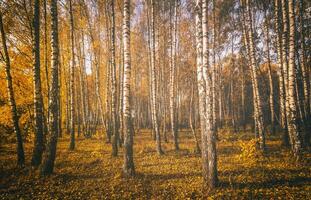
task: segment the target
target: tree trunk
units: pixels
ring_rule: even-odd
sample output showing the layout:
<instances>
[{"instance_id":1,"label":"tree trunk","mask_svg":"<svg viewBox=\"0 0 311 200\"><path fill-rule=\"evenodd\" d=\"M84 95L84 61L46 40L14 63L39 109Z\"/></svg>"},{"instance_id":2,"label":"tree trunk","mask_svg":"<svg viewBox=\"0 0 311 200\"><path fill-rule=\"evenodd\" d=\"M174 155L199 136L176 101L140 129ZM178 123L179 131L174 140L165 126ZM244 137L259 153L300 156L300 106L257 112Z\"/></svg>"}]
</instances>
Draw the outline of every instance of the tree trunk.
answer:
<instances>
[{"instance_id":1,"label":"tree trunk","mask_svg":"<svg viewBox=\"0 0 311 200\"><path fill-rule=\"evenodd\" d=\"M288 95L287 102L288 100L289 110L287 111L288 125L289 135L292 142L292 150L296 159L299 160L301 156L302 150L302 145L300 129L298 122L297 105L297 99L295 87L296 83L296 76L295 53L295 25L294 0L289 0L288 4L289 12L289 46L288 79Z\"/></svg>"},{"instance_id":2,"label":"tree trunk","mask_svg":"<svg viewBox=\"0 0 311 200\"><path fill-rule=\"evenodd\" d=\"M77 111L76 109L77 119L76 117L77 121L77 137L80 138L81 134L81 110L82 106L80 107L79 103L83 101L81 101L81 96L79 92L78 93L78 89L79 83L78 85L79 79L79 77L77 77L75 86L76 96L75 101L75 105L77 105Z\"/></svg>"},{"instance_id":3,"label":"tree trunk","mask_svg":"<svg viewBox=\"0 0 311 200\"><path fill-rule=\"evenodd\" d=\"M244 46L246 51L246 56L249 60L250 59L250 52L249 41L249 37L247 33L246 17L245 6L245 2L242 0L241 0L242 12L241 14L242 18L243 43ZM255 136L257 139L257 127L256 129L257 123L257 117L254 113L254 122L252 128L253 130L254 128ZM256 95L255 96L255 91L253 88L253 108L255 113L255 111L257 106L256 102L254 98ZM251 66L249 61L248 59L247 63L247 67L251 70ZM254 79L252 71L251 71L250 76L251 74L251 78L252 84Z\"/></svg>"},{"instance_id":4,"label":"tree trunk","mask_svg":"<svg viewBox=\"0 0 311 200\"><path fill-rule=\"evenodd\" d=\"M118 146L119 134L117 126L117 104L116 85L116 73L115 54L115 15L114 0L111 0L111 90L111 94L112 120L112 156L116 157L118 154Z\"/></svg>"},{"instance_id":5,"label":"tree trunk","mask_svg":"<svg viewBox=\"0 0 311 200\"><path fill-rule=\"evenodd\" d=\"M155 13L154 9L155 5L154 0L151 0L151 78L152 92L151 94L152 96L153 124L154 129L156 137L156 143L157 147L156 148L159 155L163 154L161 143L160 129L158 117L158 107L157 103L158 101L157 96L156 81L156 69L155 64L156 60L155 53L156 55L155 48Z\"/></svg>"},{"instance_id":6,"label":"tree trunk","mask_svg":"<svg viewBox=\"0 0 311 200\"><path fill-rule=\"evenodd\" d=\"M44 20L44 62L45 76L47 88L47 102L49 99L49 95L50 87L49 82L48 63L48 49L47 30L47 0L44 0L43 3L44 10L43 14ZM44 124L44 133L43 137L44 143L46 139L46 135L48 134L48 127L49 121L48 123L49 115L49 110L47 107L46 114L45 114L43 110ZM44 111L44 104L42 104L43 109ZM43 100L43 97L42 98Z\"/></svg>"},{"instance_id":7,"label":"tree trunk","mask_svg":"<svg viewBox=\"0 0 311 200\"><path fill-rule=\"evenodd\" d=\"M7 86L7 90L9 101L9 102L11 109L11 113L14 127L14 131L16 135L17 139L17 165L21 167L23 167L25 163L25 157L24 153L23 142L21 132L19 125L19 118L16 105L14 93L13 84L11 73L11 64L6 42L6 34L4 30L3 21L3 15L1 11L0 12L0 27L2 43L4 55L5 65L5 69Z\"/></svg>"},{"instance_id":8,"label":"tree trunk","mask_svg":"<svg viewBox=\"0 0 311 200\"><path fill-rule=\"evenodd\" d=\"M230 91L230 101L229 99L230 104L229 105L231 106L228 106L230 110L229 110L232 126L235 134L237 131L236 121L235 110L234 92L234 71L236 67L235 65L234 50L234 37L232 34L231 41L231 62L232 66L230 72Z\"/></svg>"},{"instance_id":9,"label":"tree trunk","mask_svg":"<svg viewBox=\"0 0 311 200\"><path fill-rule=\"evenodd\" d=\"M288 67L289 69L288 62L288 13L286 8L287 8L286 4L288 3L287 0L281 0L282 4L281 2L282 21L283 29L281 32L282 34L281 36L282 44L281 48L282 46L281 52L282 50L282 67L284 79L284 114L283 112L284 118L284 125L286 134L290 135L289 134L288 125L288 118L287 120L288 114L289 105L288 102ZM284 141L285 143L285 139L284 137ZM289 139L291 138L290 136Z\"/></svg>"},{"instance_id":10,"label":"tree trunk","mask_svg":"<svg viewBox=\"0 0 311 200\"><path fill-rule=\"evenodd\" d=\"M202 153L202 168L204 181L208 178L206 178L208 171L208 166L207 151L206 144L207 146L206 136L205 131L206 133L206 99L205 101L206 95L206 91L205 87L206 87L205 81L206 70L203 65L203 49L202 16L202 0L196 0L196 55L197 75L198 93L199 101L199 105L200 127L201 131Z\"/></svg>"},{"instance_id":11,"label":"tree trunk","mask_svg":"<svg viewBox=\"0 0 311 200\"><path fill-rule=\"evenodd\" d=\"M147 38L148 46L148 59L149 77L149 99L151 118L152 132L152 136L155 141L156 139L156 137L154 123L154 116L153 101L152 92L153 94L152 87L152 57L151 53L152 49L151 45L151 24L149 8L147 6L147 30L148 34ZM147 0L147 4L148 6L148 2Z\"/></svg>"},{"instance_id":12,"label":"tree trunk","mask_svg":"<svg viewBox=\"0 0 311 200\"><path fill-rule=\"evenodd\" d=\"M60 92L58 94L58 137L62 138L62 105L61 96ZM58 89L59 90L57 91L61 91L62 80L61 71L61 63L60 61L59 68L58 72L59 74ZM48 122L46 125L46 135L48 135ZM47 121L46 119L45 121Z\"/></svg>"},{"instance_id":13,"label":"tree trunk","mask_svg":"<svg viewBox=\"0 0 311 200\"><path fill-rule=\"evenodd\" d=\"M260 98L259 91L257 73L257 65L255 49L254 38L253 28L252 17L252 13L249 0L246 0L247 14L247 32L249 40L248 39L250 61L251 67L251 71L253 78L252 83L253 81L254 99L255 108L254 113L257 120L256 124L257 124L259 139L259 145L261 150L265 151L265 137L263 120L262 107L262 103Z\"/></svg>"},{"instance_id":14,"label":"tree trunk","mask_svg":"<svg viewBox=\"0 0 311 200\"><path fill-rule=\"evenodd\" d=\"M302 76L303 83L304 103L303 101L304 105L305 112L304 110L306 122L306 128L304 138L304 142L306 146L310 146L310 141L311 133L307 130L311 130L311 111L310 104L311 106L310 95L310 67L308 68L306 52L306 48L305 27L304 29L305 24L303 14L305 9L304 6L304 2L303 0L299 0L300 10L299 8L300 32L300 39L301 37L300 46L301 50L300 57Z\"/></svg>"},{"instance_id":15,"label":"tree trunk","mask_svg":"<svg viewBox=\"0 0 311 200\"><path fill-rule=\"evenodd\" d=\"M112 132L111 131L111 112L110 107L111 95L110 91L111 87L110 88L111 81L111 77L110 75L111 67L110 65L111 57L108 51L108 58L106 64L106 78L105 97L106 95L105 102L105 123L104 121L106 136L106 143L111 143ZM111 1L105 1L105 12L106 36L106 41L105 41L107 49L110 50L111 48L111 33L110 29L111 23L110 17L111 19L110 12L110 6L109 2Z\"/></svg>"},{"instance_id":16,"label":"tree trunk","mask_svg":"<svg viewBox=\"0 0 311 200\"><path fill-rule=\"evenodd\" d=\"M269 90L270 88L269 97L270 111L271 129L272 134L275 134L275 125L276 127L275 120L274 101L274 92L273 79L271 66L270 49L270 40L269 25L269 20L267 16L266 9L265 11L265 33L266 39L267 57L268 70L269 84Z\"/></svg>"},{"instance_id":17,"label":"tree trunk","mask_svg":"<svg viewBox=\"0 0 311 200\"><path fill-rule=\"evenodd\" d=\"M55 157L56 155L56 149L58 136L59 126L58 128L59 123L58 118L58 97L59 93L58 82L59 52L58 29L58 17L57 4L57 0L51 0L51 6L50 4L51 12L51 44L52 48L51 69L51 87L49 103L50 114L49 125L49 137L45 154L44 152L44 157L41 169L41 175L49 175L53 173Z\"/></svg>"},{"instance_id":18,"label":"tree trunk","mask_svg":"<svg viewBox=\"0 0 311 200\"><path fill-rule=\"evenodd\" d=\"M242 75L241 82L242 82L241 85L241 99L242 115L242 123L243 129L245 132L246 128L246 111L245 104L246 100L245 95L245 84L246 86L245 79L245 70L243 64L241 67L241 77Z\"/></svg>"},{"instance_id":19,"label":"tree trunk","mask_svg":"<svg viewBox=\"0 0 311 200\"><path fill-rule=\"evenodd\" d=\"M216 4L216 0L213 0L213 9L212 13L213 17L213 42L212 46L213 54L213 58L212 75L212 110L213 120L212 118L213 123L214 131L217 132L217 126L216 109L216 88Z\"/></svg>"},{"instance_id":20,"label":"tree trunk","mask_svg":"<svg viewBox=\"0 0 311 200\"><path fill-rule=\"evenodd\" d=\"M43 15L44 19L44 63L45 75L47 87L47 100L49 100L49 96L50 88L49 82L48 63L48 47L47 30L47 0L45 0L43 1L44 11ZM48 108L47 110L47 116L43 116L45 117L45 132L47 135L47 128L49 116Z\"/></svg>"},{"instance_id":21,"label":"tree trunk","mask_svg":"<svg viewBox=\"0 0 311 200\"><path fill-rule=\"evenodd\" d=\"M201 151L199 143L195 130L195 109L195 101L194 103L195 90L194 88L195 86L193 82L191 93L189 109L189 124L192 134L194 137L196 145L195 152L199 154L201 153Z\"/></svg>"},{"instance_id":22,"label":"tree trunk","mask_svg":"<svg viewBox=\"0 0 311 200\"><path fill-rule=\"evenodd\" d=\"M279 11L279 0L274 0L274 17L276 34L277 54L277 64L278 68L279 84L279 92L280 112L280 125L283 130L282 141L282 145L285 146L289 146L289 142L287 126L286 114L285 99L286 98L285 93L285 88L283 64L282 38L281 33L281 21Z\"/></svg>"},{"instance_id":23,"label":"tree trunk","mask_svg":"<svg viewBox=\"0 0 311 200\"><path fill-rule=\"evenodd\" d=\"M67 133L70 132L70 120L71 116L70 109L70 87L68 79L66 72L66 68L64 71L64 76L66 88L65 93L66 91L66 131ZM61 56L63 57L63 55ZM61 59L63 60L65 59Z\"/></svg>"},{"instance_id":24,"label":"tree trunk","mask_svg":"<svg viewBox=\"0 0 311 200\"><path fill-rule=\"evenodd\" d=\"M39 0L34 1L34 7L33 30L33 54L34 62L33 67L34 99L34 113L35 123L34 128L35 136L33 154L32 158L31 165L35 167L39 166L41 163L44 144L43 135L44 118L43 115L43 101L41 87L40 63L40 4Z\"/></svg>"},{"instance_id":25,"label":"tree trunk","mask_svg":"<svg viewBox=\"0 0 311 200\"><path fill-rule=\"evenodd\" d=\"M176 118L176 52L177 22L177 7L178 1L174 0L174 10L173 27L171 33L171 57L170 78L170 108L171 126L174 143L175 150L179 150L178 137L178 126Z\"/></svg>"},{"instance_id":26,"label":"tree trunk","mask_svg":"<svg viewBox=\"0 0 311 200\"><path fill-rule=\"evenodd\" d=\"M70 150L74 150L75 148L75 104L74 100L75 96L75 91L74 86L75 82L74 80L75 76L74 72L75 68L75 63L74 40L74 20L73 15L72 0L69 0L69 5L70 23L70 27L71 47L71 58L70 77L70 90L71 94L70 99L70 111L71 115L70 122L70 144L69 148Z\"/></svg>"},{"instance_id":27,"label":"tree trunk","mask_svg":"<svg viewBox=\"0 0 311 200\"><path fill-rule=\"evenodd\" d=\"M121 48L120 52L121 62L119 70L119 78L120 82L119 86L120 90L119 105L119 125L120 123L119 130L120 135L121 133L120 139L122 143L124 140L124 131L123 124L124 126L123 111L123 96L124 82L123 84L124 78L123 80L124 72L124 63L123 48L123 44L121 41L120 50Z\"/></svg>"},{"instance_id":28,"label":"tree trunk","mask_svg":"<svg viewBox=\"0 0 311 200\"><path fill-rule=\"evenodd\" d=\"M78 109L80 113L79 115L80 117L80 123L82 120L82 132L85 133L86 129L85 130L86 122L86 113L85 90L85 83L84 76L85 78L84 59L83 54L82 52L84 48L84 41L83 39L84 35L82 32L81 35L79 39L77 40L78 48L78 52L79 70L79 91L80 101L78 102L81 107L81 109ZM82 44L82 45L79 44L83 43Z\"/></svg>"},{"instance_id":29,"label":"tree trunk","mask_svg":"<svg viewBox=\"0 0 311 200\"><path fill-rule=\"evenodd\" d=\"M216 145L216 137L213 125L212 117L213 117L213 109L211 100L212 96L212 85L211 78L212 78L209 74L210 69L208 59L209 59L208 46L208 0L203 0L202 7L202 21L203 49L202 54L203 76L205 80L205 89L206 93L204 101L205 101L205 112L204 119L205 127L202 133L202 153L203 175L203 182L204 186L208 186L210 190L211 189L215 188L217 184L218 180L217 175L217 168Z\"/></svg>"},{"instance_id":30,"label":"tree trunk","mask_svg":"<svg viewBox=\"0 0 311 200\"><path fill-rule=\"evenodd\" d=\"M133 128L131 112L131 93L130 89L131 75L131 66L130 43L130 0L123 0L123 37L124 59L124 82L123 103L124 125L124 159L123 172L125 176L135 176L135 170L133 158Z\"/></svg>"}]
</instances>

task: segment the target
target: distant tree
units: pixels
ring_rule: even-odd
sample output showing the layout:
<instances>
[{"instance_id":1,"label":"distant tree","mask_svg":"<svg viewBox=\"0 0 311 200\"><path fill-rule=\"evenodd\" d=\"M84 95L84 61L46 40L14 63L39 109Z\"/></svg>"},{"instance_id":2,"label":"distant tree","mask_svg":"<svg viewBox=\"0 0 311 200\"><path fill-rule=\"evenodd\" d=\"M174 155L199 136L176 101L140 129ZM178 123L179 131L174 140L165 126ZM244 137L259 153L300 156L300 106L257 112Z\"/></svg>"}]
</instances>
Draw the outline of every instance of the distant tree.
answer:
<instances>
[{"instance_id":1,"label":"distant tree","mask_svg":"<svg viewBox=\"0 0 311 200\"><path fill-rule=\"evenodd\" d=\"M176 60L177 44L176 46L177 40L177 34L178 6L178 0L173 0L173 17L171 17L173 22L169 25L172 26L171 33L171 51L170 82L170 107L171 127L172 133L174 141L174 146L175 150L179 150L178 133L178 124L176 113L177 113L176 104Z\"/></svg>"}]
</instances>

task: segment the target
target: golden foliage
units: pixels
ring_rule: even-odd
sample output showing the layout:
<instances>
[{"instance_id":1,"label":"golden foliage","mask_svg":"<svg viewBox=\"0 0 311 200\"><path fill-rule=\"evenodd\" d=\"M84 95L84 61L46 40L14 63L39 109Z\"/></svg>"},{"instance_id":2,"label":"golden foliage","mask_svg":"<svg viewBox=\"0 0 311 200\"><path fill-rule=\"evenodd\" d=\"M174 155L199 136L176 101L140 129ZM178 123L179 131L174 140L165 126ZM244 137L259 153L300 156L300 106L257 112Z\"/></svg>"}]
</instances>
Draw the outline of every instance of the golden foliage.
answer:
<instances>
[{"instance_id":1,"label":"golden foliage","mask_svg":"<svg viewBox=\"0 0 311 200\"><path fill-rule=\"evenodd\" d=\"M238 145L241 149L241 153L238 156L238 158L245 164L243 165L251 166L256 166L254 165L258 164L259 160L261 157L260 151L258 151L258 148L256 148L258 145L258 140L256 139L251 139L253 140L246 141L240 140L238 141Z\"/></svg>"},{"instance_id":2,"label":"golden foliage","mask_svg":"<svg viewBox=\"0 0 311 200\"><path fill-rule=\"evenodd\" d=\"M1 178L0 199L30 199L34 198L41 199L208 199L309 199L311 188L311 181L310 165L296 165L291 158L289 151L280 149L280 141L268 141L269 154L266 159L260 160L261 165L250 165L246 162L256 157L253 151L255 141L244 139L237 140L241 134L245 139L251 134L221 132L218 144L218 161L220 185L216 190L208 194L202 190L201 161L200 156L190 152L196 146L192 138L188 136L186 131L181 132L181 150L177 152L173 151L173 143L163 144L165 155L161 156L156 155L154 140L152 140L150 131L145 130L135 136L134 153L134 158L137 174L135 178L127 179L123 178L121 172L123 157L122 148L117 158L111 158L111 145L104 143L104 138L82 139L77 139L77 151L68 151L69 138L65 137L59 141L55 166L55 174L46 178L40 178L36 172L29 168L21 170L15 168L15 158L14 145L6 145L1 148L0 155L1 164L0 169ZM26 152L27 166L30 166L30 159L32 151L31 143L26 143ZM306 154L307 160L311 160L311 154ZM237 159L240 155L242 159Z\"/></svg>"}]
</instances>

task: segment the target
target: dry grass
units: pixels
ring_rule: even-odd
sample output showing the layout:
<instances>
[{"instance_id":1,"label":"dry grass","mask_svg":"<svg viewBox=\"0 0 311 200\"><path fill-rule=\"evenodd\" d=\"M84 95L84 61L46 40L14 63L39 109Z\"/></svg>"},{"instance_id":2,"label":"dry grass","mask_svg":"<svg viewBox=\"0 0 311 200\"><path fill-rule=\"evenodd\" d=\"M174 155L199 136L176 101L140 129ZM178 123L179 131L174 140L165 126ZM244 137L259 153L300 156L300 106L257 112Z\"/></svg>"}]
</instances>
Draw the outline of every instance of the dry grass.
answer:
<instances>
[{"instance_id":1,"label":"dry grass","mask_svg":"<svg viewBox=\"0 0 311 200\"><path fill-rule=\"evenodd\" d=\"M122 148L117 158L111 158L111 145L105 144L104 139L97 138L91 139L78 139L76 145L77 149L72 152L68 150L69 138L64 138L59 141L54 175L46 178L40 178L37 172L28 167L22 170L15 167L15 153L13 144L2 146L0 150L0 199L7 199L199 199L208 197L212 199L308 199L311 195L311 169L310 164L311 154L306 154L305 164L295 164L288 150L281 149L279 139L272 137L268 142L268 154L264 157L260 155L245 156L241 151L240 145L247 144L252 135L243 133L235 134L224 131L220 133L220 140L218 144L218 161L220 185L218 189L209 193L202 191L201 165L200 156L194 153L195 145L190 133L185 132L181 134L180 144L181 150L177 152L173 151L173 143L163 144L166 155L158 156L155 150L155 142L151 139L150 132L144 131L135 137L135 161L137 176L131 179L126 179L121 177L122 159ZM26 143L26 151L27 167L29 164L33 145Z\"/></svg>"}]
</instances>

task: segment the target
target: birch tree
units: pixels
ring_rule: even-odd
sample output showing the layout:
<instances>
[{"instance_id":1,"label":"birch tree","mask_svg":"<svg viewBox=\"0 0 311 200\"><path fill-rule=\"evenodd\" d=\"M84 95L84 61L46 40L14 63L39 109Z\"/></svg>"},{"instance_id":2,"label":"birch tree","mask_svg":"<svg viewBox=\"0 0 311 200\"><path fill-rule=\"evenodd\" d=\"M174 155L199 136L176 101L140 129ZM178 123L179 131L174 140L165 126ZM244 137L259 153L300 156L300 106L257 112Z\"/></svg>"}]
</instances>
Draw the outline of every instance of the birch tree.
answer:
<instances>
[{"instance_id":1,"label":"birch tree","mask_svg":"<svg viewBox=\"0 0 311 200\"><path fill-rule=\"evenodd\" d=\"M173 10L174 8L173 17L173 23L171 33L171 50L170 77L170 108L171 128L174 141L174 146L175 150L179 150L178 137L178 127L176 115L176 64L176 50L177 30L177 18L178 4L178 0L173 0L174 5Z\"/></svg>"},{"instance_id":2,"label":"birch tree","mask_svg":"<svg viewBox=\"0 0 311 200\"><path fill-rule=\"evenodd\" d=\"M310 138L311 134L310 131L308 132L311 128L311 105L310 84L310 66L308 69L306 50L306 33L305 35L306 30L305 25L306 21L303 14L305 10L305 4L303 0L299 0L299 11L300 31L300 46L299 46L301 50L300 57L301 68L302 74L303 87L303 91L304 99L303 97L304 110L306 122L306 128L304 140L306 146L310 146Z\"/></svg>"},{"instance_id":3,"label":"birch tree","mask_svg":"<svg viewBox=\"0 0 311 200\"><path fill-rule=\"evenodd\" d=\"M116 82L116 72L115 53L115 15L114 0L111 0L111 90L112 96L111 94L112 118L112 145L112 154L113 156L117 156L118 152L118 145L119 135L117 125L117 107Z\"/></svg>"},{"instance_id":4,"label":"birch tree","mask_svg":"<svg viewBox=\"0 0 311 200\"><path fill-rule=\"evenodd\" d=\"M74 50L75 46L74 40L75 42L74 31L74 22L73 11L72 0L69 0L69 5L70 23L70 27L71 47L71 58L70 77L70 89L71 93L70 98L70 111L71 115L70 122L70 145L69 149L72 150L76 149L75 148L75 104L74 100L75 96L75 89L74 87L75 81L74 82L75 77L75 72L74 74L75 68L75 54Z\"/></svg>"},{"instance_id":5,"label":"birch tree","mask_svg":"<svg viewBox=\"0 0 311 200\"><path fill-rule=\"evenodd\" d=\"M213 57L212 76L212 110L213 120L212 118L214 130L217 131L217 127L216 112L216 74L216 4L216 0L213 0L212 3L213 4L212 11L213 29L213 40L212 45Z\"/></svg>"},{"instance_id":6,"label":"birch tree","mask_svg":"<svg viewBox=\"0 0 311 200\"><path fill-rule=\"evenodd\" d=\"M274 87L272 73L271 64L270 45L270 31L269 29L270 25L269 20L267 14L268 7L266 6L264 6L264 13L265 17L264 30L266 41L266 52L268 69L269 87L269 96L270 114L271 126L272 134L275 134L275 128L276 124L275 123L274 98Z\"/></svg>"},{"instance_id":7,"label":"birch tree","mask_svg":"<svg viewBox=\"0 0 311 200\"><path fill-rule=\"evenodd\" d=\"M280 10L280 5L279 0L274 0L274 23L276 34L276 39L277 59L278 72L279 92L279 99L280 119L280 124L283 131L282 139L282 143L285 147L289 145L289 141L287 129L286 111L285 100L286 102L285 85L285 80L284 76L283 63L282 32L282 28Z\"/></svg>"},{"instance_id":8,"label":"birch tree","mask_svg":"<svg viewBox=\"0 0 311 200\"><path fill-rule=\"evenodd\" d=\"M152 116L154 131L155 131L156 139L157 151L159 155L163 154L163 152L161 146L161 142L160 129L158 117L158 107L157 103L158 101L157 97L156 82L157 81L156 76L156 69L155 64L156 60L155 53L156 55L155 48L155 12L154 10L155 4L154 0L151 0L151 76L152 94L151 92L152 98L152 110L153 118Z\"/></svg>"},{"instance_id":9,"label":"birch tree","mask_svg":"<svg viewBox=\"0 0 311 200\"><path fill-rule=\"evenodd\" d=\"M213 116L212 93L212 78L211 74L212 74L211 68L209 65L209 44L208 39L209 41L208 32L209 34L208 25L208 6L209 0L203 0L202 5L202 27L203 43L202 48L203 46L203 53L202 51L203 57L202 61L203 67L206 69L205 80L206 98L205 96L206 106L205 122L206 124L204 133L205 147L202 142L202 154L205 154L204 157L208 161L203 161L203 165L208 165L203 167L204 169L203 174L204 184L211 189L217 186L218 181L217 168L216 145L216 137L214 128L213 123ZM207 168L207 173L206 171Z\"/></svg>"},{"instance_id":10,"label":"birch tree","mask_svg":"<svg viewBox=\"0 0 311 200\"><path fill-rule=\"evenodd\" d=\"M287 111L288 125L289 134L292 145L292 150L296 159L298 160L301 158L302 148L302 140L301 135L300 128L298 124L297 103L296 104L297 99L296 92L296 75L295 52L295 7L294 0L288 0L289 20L289 42L288 77L288 94L287 103L289 106L289 110Z\"/></svg>"},{"instance_id":11,"label":"birch tree","mask_svg":"<svg viewBox=\"0 0 311 200\"><path fill-rule=\"evenodd\" d=\"M213 118L213 108L211 100L212 96L212 78L210 74L210 69L208 61L209 56L208 51L208 0L196 0L196 33L197 55L197 77L198 81L199 101L200 122L201 126L202 154L202 164L203 178L204 186L208 186L211 190L216 186L218 181L217 174L217 168L216 145L216 137L213 125L212 116Z\"/></svg>"},{"instance_id":12,"label":"birch tree","mask_svg":"<svg viewBox=\"0 0 311 200\"><path fill-rule=\"evenodd\" d=\"M198 89L199 105L199 110L200 122L201 136L202 148L201 146L202 154L202 168L204 179L208 171L207 167L208 165L206 143L206 134L205 136L206 128L206 120L205 122L206 116L206 83L205 85L206 78L205 76L206 72L206 68L204 68L203 63L203 49L202 16L202 0L196 0L196 34L196 56L197 78Z\"/></svg>"},{"instance_id":13,"label":"birch tree","mask_svg":"<svg viewBox=\"0 0 311 200\"><path fill-rule=\"evenodd\" d=\"M36 0L34 3L34 7L33 28L33 56L34 60L33 69L34 96L34 118L35 126L34 130L35 136L33 153L31 165L36 167L40 165L42 158L43 149L44 145L43 134L44 127L43 104L43 100L41 88L40 62L40 1Z\"/></svg>"},{"instance_id":14,"label":"birch tree","mask_svg":"<svg viewBox=\"0 0 311 200\"><path fill-rule=\"evenodd\" d=\"M253 24L252 19L252 12L250 2L249 0L246 0L246 27L247 29L246 34L248 35L248 39L249 59L251 69L252 81L254 97L254 109L255 107L254 113L259 137L259 143L260 149L264 151L265 149L265 137L263 120L262 107L262 103L260 98L258 82L258 69L258 65L256 60L256 56L254 40Z\"/></svg>"},{"instance_id":15,"label":"birch tree","mask_svg":"<svg viewBox=\"0 0 311 200\"><path fill-rule=\"evenodd\" d=\"M58 125L59 121L58 120L58 102L59 89L58 84L59 78L58 80L59 64L59 51L58 28L58 19L57 0L51 0L50 10L51 14L51 44L52 48L51 67L51 75L49 107L50 110L49 129L48 141L46 147L46 152L44 153L43 162L41 168L41 175L49 175L53 173L55 157L56 157L56 150L58 135L58 130L59 132Z\"/></svg>"},{"instance_id":16,"label":"birch tree","mask_svg":"<svg viewBox=\"0 0 311 200\"><path fill-rule=\"evenodd\" d=\"M130 0L123 0L123 41L124 63L124 76L123 86L124 84L123 93L123 104L124 126L124 159L123 172L125 176L135 176L135 170L133 156L133 132L134 128L132 123L131 108L131 100L130 102L131 94L130 86L131 78L131 65L130 42Z\"/></svg>"},{"instance_id":17,"label":"birch tree","mask_svg":"<svg viewBox=\"0 0 311 200\"><path fill-rule=\"evenodd\" d=\"M16 135L17 141L17 165L21 167L23 167L25 163L25 157L24 153L23 142L20 128L19 123L19 117L17 112L17 108L16 104L14 91L13 86L13 82L11 72L11 63L7 46L7 40L6 33L4 29L3 20L3 15L1 9L0 12L0 27L2 43L3 52L1 52L1 56L5 63L5 69L7 88L8 98L11 110L11 112L13 123L14 131Z\"/></svg>"}]
</instances>

